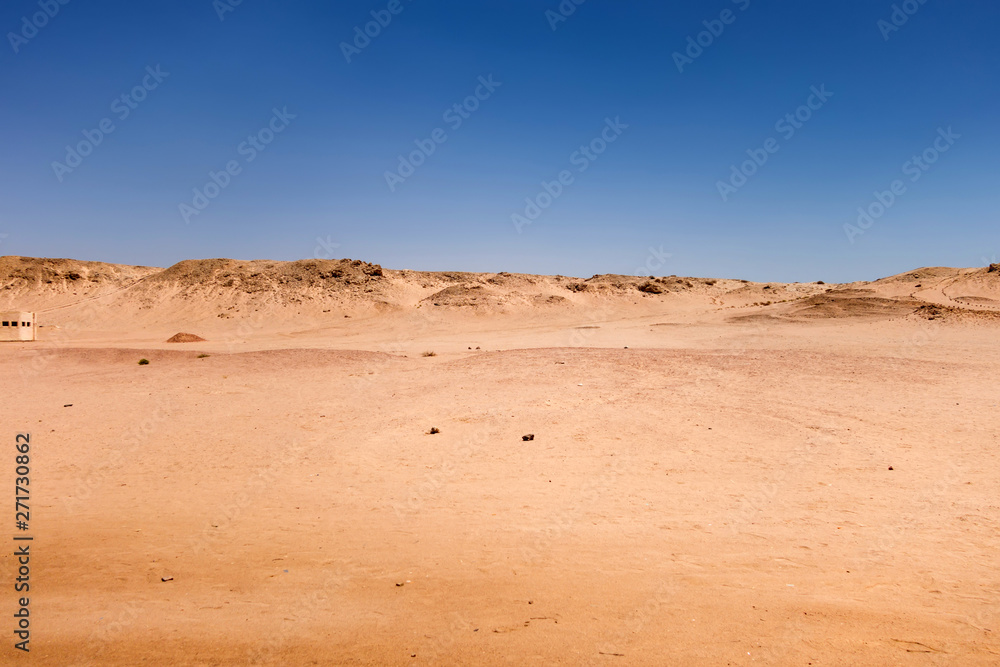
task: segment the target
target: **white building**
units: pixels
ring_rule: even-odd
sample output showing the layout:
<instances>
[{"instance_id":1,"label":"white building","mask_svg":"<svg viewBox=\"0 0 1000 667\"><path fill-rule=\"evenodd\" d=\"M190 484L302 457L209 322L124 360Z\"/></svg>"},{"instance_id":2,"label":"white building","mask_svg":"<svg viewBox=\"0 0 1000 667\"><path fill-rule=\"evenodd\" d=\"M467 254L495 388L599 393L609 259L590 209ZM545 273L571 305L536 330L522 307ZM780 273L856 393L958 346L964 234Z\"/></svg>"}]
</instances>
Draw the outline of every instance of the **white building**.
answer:
<instances>
[{"instance_id":1,"label":"white building","mask_svg":"<svg viewBox=\"0 0 1000 667\"><path fill-rule=\"evenodd\" d=\"M35 314L31 312L23 312L13 311L11 312L0 312L0 341L32 341L36 340L36 329Z\"/></svg>"}]
</instances>

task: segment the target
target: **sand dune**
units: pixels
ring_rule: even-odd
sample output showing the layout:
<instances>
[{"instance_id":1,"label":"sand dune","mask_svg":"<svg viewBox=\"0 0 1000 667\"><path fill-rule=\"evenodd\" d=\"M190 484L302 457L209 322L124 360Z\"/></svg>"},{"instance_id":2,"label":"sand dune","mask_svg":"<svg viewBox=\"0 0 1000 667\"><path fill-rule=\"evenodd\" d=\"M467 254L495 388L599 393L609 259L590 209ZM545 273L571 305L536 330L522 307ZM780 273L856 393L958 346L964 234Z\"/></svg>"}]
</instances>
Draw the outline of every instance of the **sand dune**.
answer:
<instances>
[{"instance_id":1,"label":"sand dune","mask_svg":"<svg viewBox=\"0 0 1000 667\"><path fill-rule=\"evenodd\" d=\"M35 525L33 664L657 665L712 664L996 664L1000 657L997 554L1000 543L998 406L1000 270L932 268L846 285L754 283L733 279L616 276L572 277L389 270L360 261L189 261L164 269L6 256L0 259L0 307L35 310L42 325L39 342L0 344L0 372L9 382L0 417L10 430L32 432ZM6 582L16 562L8 550L0 559ZM13 489L13 466L5 467L0 482Z\"/></svg>"},{"instance_id":2,"label":"sand dune","mask_svg":"<svg viewBox=\"0 0 1000 667\"><path fill-rule=\"evenodd\" d=\"M917 316L921 306L947 306L943 316L962 310L969 317L989 317L1000 310L1000 273L982 269L926 268L872 282L845 285L758 283L732 279L600 275L587 278L509 274L398 271L355 260L241 261L222 259L184 261L165 269L54 259L2 257L0 261L0 308L33 310L43 314L42 324L83 328L120 327L130 329L163 326L173 323L215 329L242 321L262 320L262 330L300 330L303 316L315 325L332 324L336 318L408 313L421 308L478 315L525 315L541 307L547 315L574 317L581 311L662 307L711 319L729 308L786 320L853 317L870 318ZM737 318L749 313L731 312Z\"/></svg>"}]
</instances>

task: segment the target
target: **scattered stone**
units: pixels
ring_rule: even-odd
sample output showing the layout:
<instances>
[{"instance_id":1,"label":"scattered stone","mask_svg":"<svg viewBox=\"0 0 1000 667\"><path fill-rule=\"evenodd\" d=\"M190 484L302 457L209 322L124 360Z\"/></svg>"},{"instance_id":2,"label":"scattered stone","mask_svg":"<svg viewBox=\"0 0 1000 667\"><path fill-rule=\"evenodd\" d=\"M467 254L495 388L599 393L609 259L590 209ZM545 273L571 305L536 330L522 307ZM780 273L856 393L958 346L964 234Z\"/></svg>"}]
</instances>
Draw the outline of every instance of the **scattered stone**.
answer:
<instances>
[{"instance_id":1,"label":"scattered stone","mask_svg":"<svg viewBox=\"0 0 1000 667\"><path fill-rule=\"evenodd\" d=\"M535 434L529 434L522 436L522 440L525 441L533 441L535 436L533 435Z\"/></svg>"},{"instance_id":2,"label":"scattered stone","mask_svg":"<svg viewBox=\"0 0 1000 667\"><path fill-rule=\"evenodd\" d=\"M173 577L171 576L167 576L165 577L161 577L161 582L168 582L173 580Z\"/></svg>"},{"instance_id":3,"label":"scattered stone","mask_svg":"<svg viewBox=\"0 0 1000 667\"><path fill-rule=\"evenodd\" d=\"M991 263L988 269L988 273L1000 273L1000 263Z\"/></svg>"},{"instance_id":4,"label":"scattered stone","mask_svg":"<svg viewBox=\"0 0 1000 667\"><path fill-rule=\"evenodd\" d=\"M893 466L889 466L888 469L889 470L891 471L894 470Z\"/></svg>"},{"instance_id":5,"label":"scattered stone","mask_svg":"<svg viewBox=\"0 0 1000 667\"><path fill-rule=\"evenodd\" d=\"M72 404L64 404L63 408L64 407L71 407L74 405Z\"/></svg>"},{"instance_id":6,"label":"scattered stone","mask_svg":"<svg viewBox=\"0 0 1000 667\"><path fill-rule=\"evenodd\" d=\"M405 582L398 582L394 585L397 587L403 587L405 584Z\"/></svg>"},{"instance_id":7,"label":"scattered stone","mask_svg":"<svg viewBox=\"0 0 1000 667\"><path fill-rule=\"evenodd\" d=\"M440 433L440 430L436 427L432 427L429 432L429 434L436 434Z\"/></svg>"}]
</instances>

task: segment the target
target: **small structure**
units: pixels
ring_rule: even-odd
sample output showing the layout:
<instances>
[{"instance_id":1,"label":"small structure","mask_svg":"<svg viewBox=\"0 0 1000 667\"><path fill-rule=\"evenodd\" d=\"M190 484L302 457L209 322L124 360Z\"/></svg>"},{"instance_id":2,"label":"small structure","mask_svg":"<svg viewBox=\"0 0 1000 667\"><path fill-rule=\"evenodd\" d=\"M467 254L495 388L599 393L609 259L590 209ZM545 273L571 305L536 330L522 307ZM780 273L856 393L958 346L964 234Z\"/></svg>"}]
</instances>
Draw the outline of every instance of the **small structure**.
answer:
<instances>
[{"instance_id":1,"label":"small structure","mask_svg":"<svg viewBox=\"0 0 1000 667\"><path fill-rule=\"evenodd\" d=\"M36 326L35 315L33 312L14 311L10 312L0 312L0 341L32 341L36 340Z\"/></svg>"}]
</instances>

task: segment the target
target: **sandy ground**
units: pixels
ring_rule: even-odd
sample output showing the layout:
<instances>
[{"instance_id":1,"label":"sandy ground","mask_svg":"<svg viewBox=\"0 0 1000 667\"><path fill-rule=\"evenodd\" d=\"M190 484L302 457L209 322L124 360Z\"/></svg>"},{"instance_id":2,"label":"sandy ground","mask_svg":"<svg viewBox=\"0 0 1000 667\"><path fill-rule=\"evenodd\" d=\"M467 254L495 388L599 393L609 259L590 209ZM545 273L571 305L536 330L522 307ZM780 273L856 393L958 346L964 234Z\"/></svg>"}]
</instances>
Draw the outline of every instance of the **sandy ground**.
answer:
<instances>
[{"instance_id":1,"label":"sandy ground","mask_svg":"<svg viewBox=\"0 0 1000 667\"><path fill-rule=\"evenodd\" d=\"M995 665L1000 663L1000 465L997 321L963 316L774 317L775 306L743 307L749 299L711 295L619 299L596 308L529 307L485 314L460 307L322 315L323 308L276 324L160 310L126 333L70 325L72 308L57 311L65 328L43 328L37 344L0 344L0 368L8 397L0 406L8 448L0 480L13 495L15 433L32 434L31 657L12 650L14 548L2 550L3 614L8 623L0 663L29 665L243 664L394 665L857 665ZM957 308L947 275L929 283L920 302ZM878 296L909 299L915 288L878 285ZM208 338L198 343L164 344L178 330ZM995 294L963 290L988 302Z\"/></svg>"}]
</instances>

